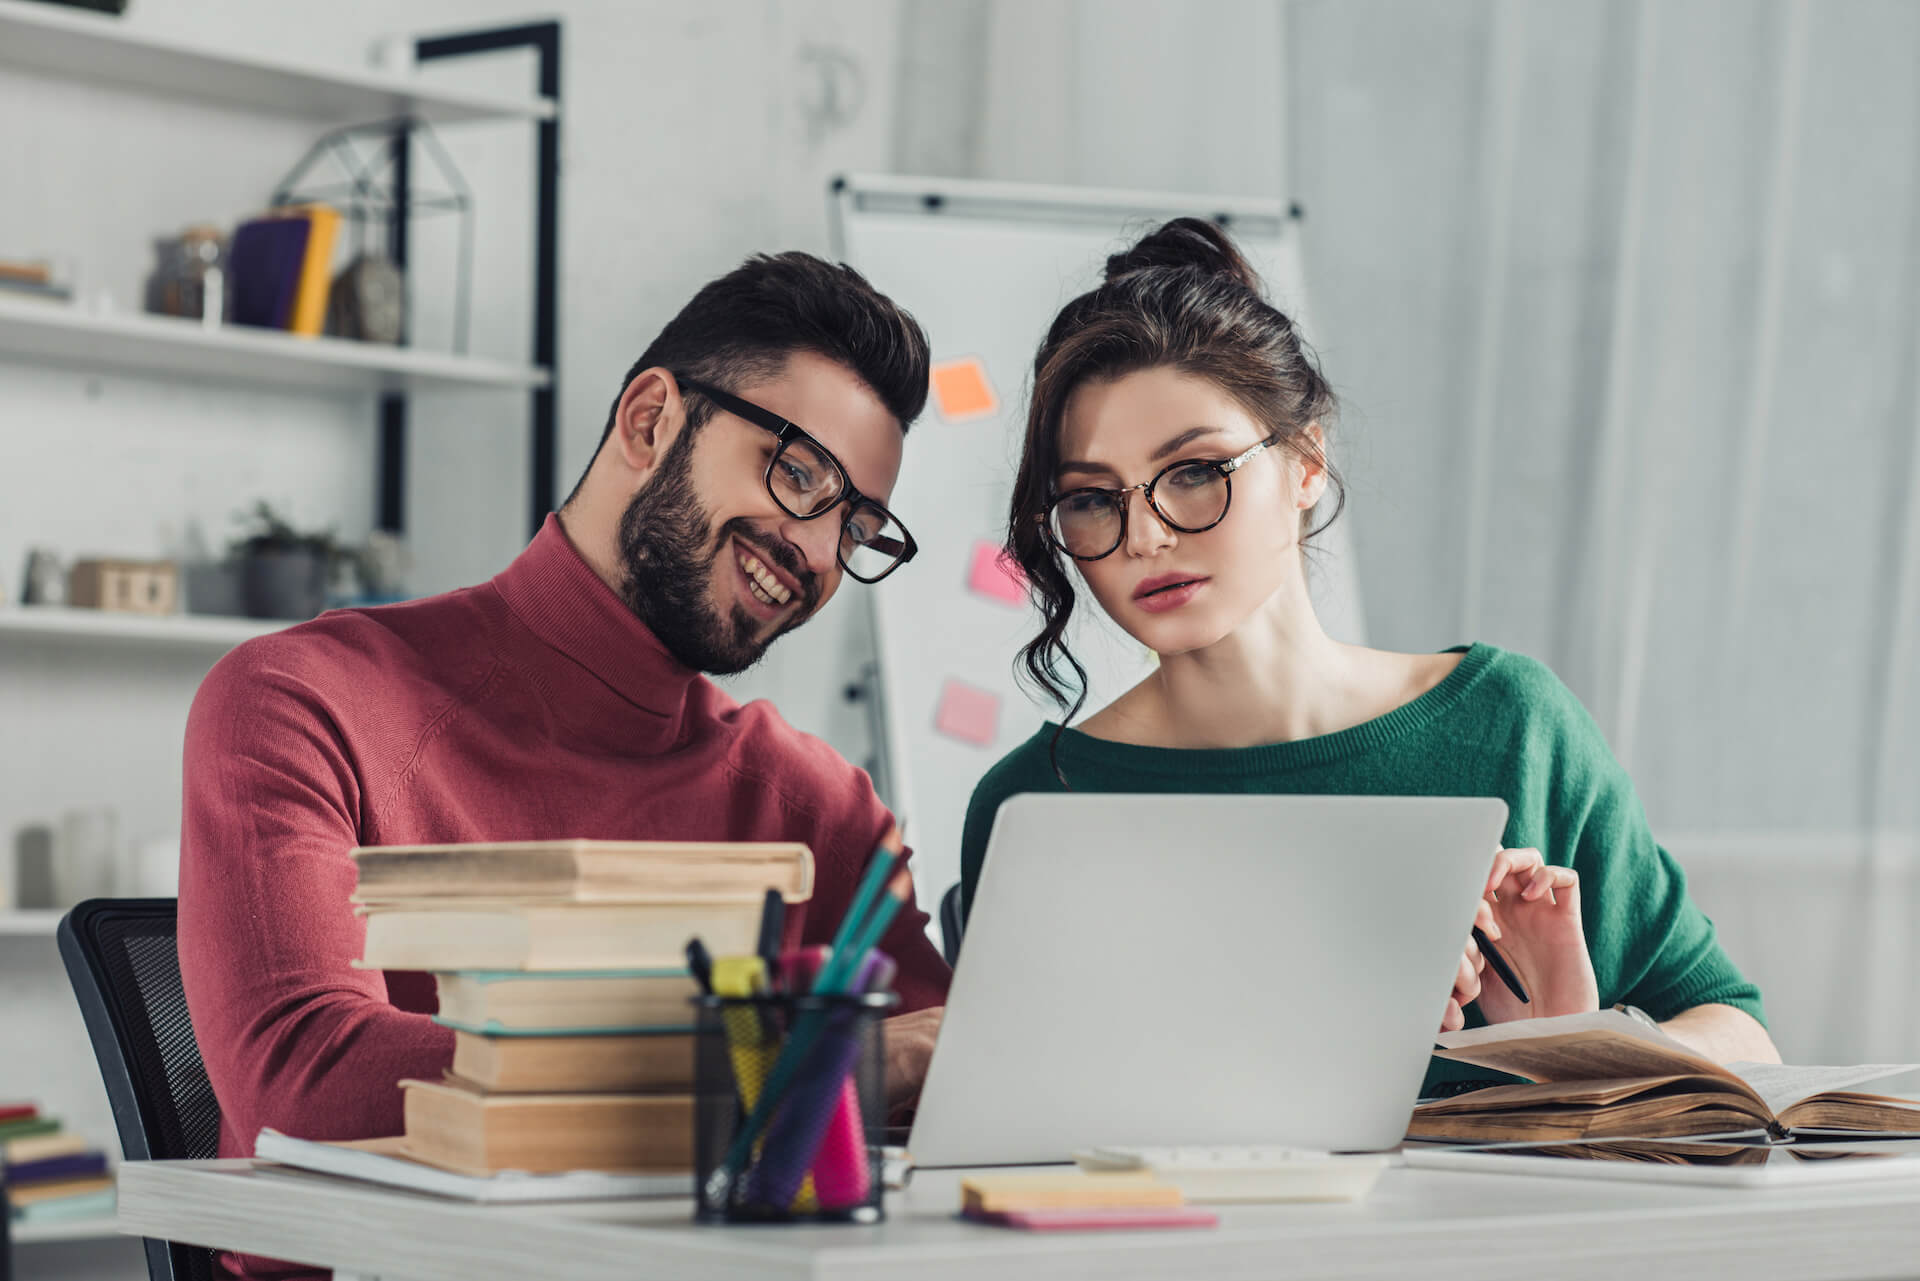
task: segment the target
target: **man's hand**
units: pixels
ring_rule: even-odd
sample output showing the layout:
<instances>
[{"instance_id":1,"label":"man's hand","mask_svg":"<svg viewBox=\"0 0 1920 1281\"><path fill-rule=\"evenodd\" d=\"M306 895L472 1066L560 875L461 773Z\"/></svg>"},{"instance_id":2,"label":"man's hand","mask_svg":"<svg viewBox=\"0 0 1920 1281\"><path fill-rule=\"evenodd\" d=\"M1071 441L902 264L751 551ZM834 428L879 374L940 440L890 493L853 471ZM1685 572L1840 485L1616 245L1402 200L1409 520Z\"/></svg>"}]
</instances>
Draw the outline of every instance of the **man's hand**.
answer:
<instances>
[{"instance_id":1,"label":"man's hand","mask_svg":"<svg viewBox=\"0 0 1920 1281\"><path fill-rule=\"evenodd\" d=\"M884 1020L887 1099L888 1114L893 1115L912 1108L916 1101L925 1078L940 1028L944 1007L930 1007Z\"/></svg>"}]
</instances>

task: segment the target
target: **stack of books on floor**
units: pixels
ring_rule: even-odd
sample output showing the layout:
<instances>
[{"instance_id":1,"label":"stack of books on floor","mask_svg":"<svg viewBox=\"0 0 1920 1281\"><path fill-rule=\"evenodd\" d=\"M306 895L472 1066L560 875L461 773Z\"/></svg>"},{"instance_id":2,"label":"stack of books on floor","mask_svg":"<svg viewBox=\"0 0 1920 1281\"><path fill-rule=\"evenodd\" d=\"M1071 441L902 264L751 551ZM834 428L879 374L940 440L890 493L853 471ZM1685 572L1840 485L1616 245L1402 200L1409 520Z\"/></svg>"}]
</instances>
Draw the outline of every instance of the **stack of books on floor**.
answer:
<instances>
[{"instance_id":1,"label":"stack of books on floor","mask_svg":"<svg viewBox=\"0 0 1920 1281\"><path fill-rule=\"evenodd\" d=\"M114 1182L105 1155L80 1136L63 1132L58 1120L42 1115L34 1104L0 1104L0 1180L4 1181L13 1224L39 1223L112 1216L115 1208Z\"/></svg>"},{"instance_id":2,"label":"stack of books on floor","mask_svg":"<svg viewBox=\"0 0 1920 1281\"><path fill-rule=\"evenodd\" d=\"M456 1058L443 1080L405 1080L405 1156L458 1173L599 1171L690 1174L693 1164L694 981L686 966L685 944L696 935L717 951L751 953L767 889L777 889L789 904L804 902L812 891L812 858L804 845L569 841L358 848L356 903L367 924L363 966L434 972L439 989L439 1022L456 1029Z\"/></svg>"}]
</instances>

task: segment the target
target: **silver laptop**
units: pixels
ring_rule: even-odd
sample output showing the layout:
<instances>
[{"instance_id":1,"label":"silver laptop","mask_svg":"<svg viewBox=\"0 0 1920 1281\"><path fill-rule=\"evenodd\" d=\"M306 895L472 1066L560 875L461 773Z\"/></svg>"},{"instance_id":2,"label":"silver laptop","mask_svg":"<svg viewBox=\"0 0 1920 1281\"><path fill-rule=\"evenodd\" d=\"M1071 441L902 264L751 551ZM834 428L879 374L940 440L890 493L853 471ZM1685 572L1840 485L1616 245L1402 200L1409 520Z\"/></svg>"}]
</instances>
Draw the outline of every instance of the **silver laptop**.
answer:
<instances>
[{"instance_id":1,"label":"silver laptop","mask_svg":"<svg viewBox=\"0 0 1920 1281\"><path fill-rule=\"evenodd\" d=\"M1087 1146L1270 1145L1345 1151L1389 1149L1402 1139L1508 811L1500 799L1236 795L1028 794L1009 799L997 814L936 1049L907 1146L917 1167L1060 1162Z\"/></svg>"}]
</instances>

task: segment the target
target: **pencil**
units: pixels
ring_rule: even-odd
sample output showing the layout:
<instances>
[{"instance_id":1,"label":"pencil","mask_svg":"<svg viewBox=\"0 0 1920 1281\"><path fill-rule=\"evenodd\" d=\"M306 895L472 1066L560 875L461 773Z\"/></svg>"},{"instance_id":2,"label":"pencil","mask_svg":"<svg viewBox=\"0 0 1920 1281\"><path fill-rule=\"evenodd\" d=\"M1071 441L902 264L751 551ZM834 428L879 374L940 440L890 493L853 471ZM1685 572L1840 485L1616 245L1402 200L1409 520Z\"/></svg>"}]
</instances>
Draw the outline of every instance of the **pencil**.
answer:
<instances>
[{"instance_id":1,"label":"pencil","mask_svg":"<svg viewBox=\"0 0 1920 1281\"><path fill-rule=\"evenodd\" d=\"M1476 925L1472 929L1472 936L1489 965L1500 979L1521 1003L1530 1003L1530 999L1516 974L1482 929Z\"/></svg>"}]
</instances>

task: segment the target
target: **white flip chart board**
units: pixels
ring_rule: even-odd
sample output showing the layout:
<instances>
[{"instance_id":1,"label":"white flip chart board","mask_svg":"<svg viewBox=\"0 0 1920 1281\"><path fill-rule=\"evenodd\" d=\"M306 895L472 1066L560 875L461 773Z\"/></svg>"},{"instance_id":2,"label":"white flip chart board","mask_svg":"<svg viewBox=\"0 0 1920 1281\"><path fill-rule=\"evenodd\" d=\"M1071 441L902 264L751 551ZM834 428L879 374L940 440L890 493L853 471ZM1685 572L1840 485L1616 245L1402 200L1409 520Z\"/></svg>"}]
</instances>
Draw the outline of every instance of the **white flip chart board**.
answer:
<instances>
[{"instance_id":1,"label":"white flip chart board","mask_svg":"<svg viewBox=\"0 0 1920 1281\"><path fill-rule=\"evenodd\" d=\"M1267 284L1269 298L1311 336L1301 269L1300 222L1277 200L1091 190L906 177L854 176L835 181L832 204L838 255L913 313L929 333L936 370L967 391L969 360L978 361L992 392L993 407L943 415L937 395L908 437L902 474L891 503L920 545L917 559L871 591L885 742L878 744L876 780L916 850L919 898L929 908L958 876L961 829L972 788L988 767L1058 711L1014 681L1015 652L1037 629L1037 612L976 580L977 562L1002 541L1022 434L1032 357L1060 305L1098 283L1106 257L1165 219L1188 214L1222 221ZM1102 617L1083 594L1071 644L1091 676L1087 712L1097 709L1144 676L1152 657ZM1364 629L1345 516L1321 537L1312 580L1316 606L1330 635L1360 642Z\"/></svg>"}]
</instances>

